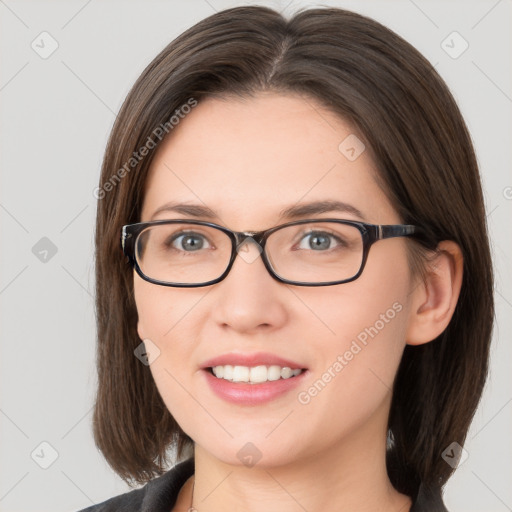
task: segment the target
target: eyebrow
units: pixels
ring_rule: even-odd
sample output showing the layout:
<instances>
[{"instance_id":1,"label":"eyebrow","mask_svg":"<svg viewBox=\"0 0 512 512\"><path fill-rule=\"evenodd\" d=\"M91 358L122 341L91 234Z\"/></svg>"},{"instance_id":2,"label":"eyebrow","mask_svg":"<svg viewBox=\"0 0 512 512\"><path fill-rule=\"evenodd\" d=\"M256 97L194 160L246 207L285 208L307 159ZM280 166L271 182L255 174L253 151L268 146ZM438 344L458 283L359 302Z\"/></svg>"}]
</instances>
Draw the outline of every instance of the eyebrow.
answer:
<instances>
[{"instance_id":1,"label":"eyebrow","mask_svg":"<svg viewBox=\"0 0 512 512\"><path fill-rule=\"evenodd\" d=\"M345 202L334 200L321 200L305 203L301 203L285 208L280 211L278 218L279 222L286 220L294 220L303 217L307 217L329 212L339 212L351 214L366 222L365 217L359 209ZM159 208L153 213L152 218L163 212L173 212L185 215L190 217L203 218L214 220L218 220L219 216L211 209L205 205L186 203L169 202Z\"/></svg>"}]
</instances>

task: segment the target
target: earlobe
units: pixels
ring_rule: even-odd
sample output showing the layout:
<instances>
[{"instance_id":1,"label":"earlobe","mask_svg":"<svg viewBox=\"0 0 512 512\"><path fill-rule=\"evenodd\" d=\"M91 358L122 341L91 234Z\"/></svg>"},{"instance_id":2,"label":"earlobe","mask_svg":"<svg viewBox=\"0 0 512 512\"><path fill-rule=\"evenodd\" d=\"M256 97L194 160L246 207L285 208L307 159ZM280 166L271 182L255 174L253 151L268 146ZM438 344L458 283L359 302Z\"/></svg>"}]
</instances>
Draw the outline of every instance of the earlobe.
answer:
<instances>
[{"instance_id":1,"label":"earlobe","mask_svg":"<svg viewBox=\"0 0 512 512\"><path fill-rule=\"evenodd\" d=\"M408 345L418 345L430 342L439 336L447 327L453 315L459 296L462 283L463 269L463 258L461 248L454 241L441 241L438 246L435 257L428 263L424 280L419 283L413 291L410 312L410 316L406 340Z\"/></svg>"}]
</instances>

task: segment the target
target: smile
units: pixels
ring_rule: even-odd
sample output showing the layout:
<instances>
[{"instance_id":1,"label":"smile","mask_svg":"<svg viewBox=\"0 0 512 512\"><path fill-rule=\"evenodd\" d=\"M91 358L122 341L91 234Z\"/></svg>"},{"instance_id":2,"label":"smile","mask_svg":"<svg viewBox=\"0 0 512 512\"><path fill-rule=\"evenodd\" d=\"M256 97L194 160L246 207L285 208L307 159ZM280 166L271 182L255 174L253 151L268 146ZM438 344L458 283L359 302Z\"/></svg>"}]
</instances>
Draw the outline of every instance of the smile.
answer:
<instances>
[{"instance_id":1,"label":"smile","mask_svg":"<svg viewBox=\"0 0 512 512\"><path fill-rule=\"evenodd\" d=\"M303 369L292 369L289 367L283 367L276 365L267 366L261 365L255 367L226 365L221 365L210 368L211 373L219 379L223 379L235 383L243 383L258 384L271 381L276 381L280 379L289 379L302 373Z\"/></svg>"}]
</instances>

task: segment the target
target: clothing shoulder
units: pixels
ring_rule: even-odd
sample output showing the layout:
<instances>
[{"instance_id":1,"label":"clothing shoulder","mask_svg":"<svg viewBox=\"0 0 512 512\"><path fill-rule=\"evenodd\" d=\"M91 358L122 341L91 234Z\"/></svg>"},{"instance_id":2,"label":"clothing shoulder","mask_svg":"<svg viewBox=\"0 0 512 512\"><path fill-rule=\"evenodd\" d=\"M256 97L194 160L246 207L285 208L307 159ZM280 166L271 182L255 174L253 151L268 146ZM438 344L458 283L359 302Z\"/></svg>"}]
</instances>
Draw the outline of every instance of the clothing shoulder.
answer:
<instances>
[{"instance_id":1,"label":"clothing shoulder","mask_svg":"<svg viewBox=\"0 0 512 512\"><path fill-rule=\"evenodd\" d=\"M135 490L109 499L103 502L78 511L79 512L133 512L142 510L142 504L147 485L144 488Z\"/></svg>"},{"instance_id":2,"label":"clothing shoulder","mask_svg":"<svg viewBox=\"0 0 512 512\"><path fill-rule=\"evenodd\" d=\"M133 490L109 499L103 502L78 511L81 512L167 512L174 506L179 492L184 483L194 472L194 459L190 458L176 465L164 474L150 481L142 488Z\"/></svg>"}]
</instances>

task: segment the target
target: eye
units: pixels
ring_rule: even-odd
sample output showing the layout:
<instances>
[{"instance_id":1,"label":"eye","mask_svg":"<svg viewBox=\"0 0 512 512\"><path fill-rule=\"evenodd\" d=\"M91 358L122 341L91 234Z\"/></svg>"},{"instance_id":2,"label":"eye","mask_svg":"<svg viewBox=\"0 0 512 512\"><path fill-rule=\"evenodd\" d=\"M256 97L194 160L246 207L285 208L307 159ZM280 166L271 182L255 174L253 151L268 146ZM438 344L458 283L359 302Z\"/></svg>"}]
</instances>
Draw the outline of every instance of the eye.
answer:
<instances>
[{"instance_id":1,"label":"eye","mask_svg":"<svg viewBox=\"0 0 512 512\"><path fill-rule=\"evenodd\" d=\"M180 234L171 236L166 243L167 246L172 246L173 249L182 250L186 252L194 252L203 249L212 248L208 241L206 237L197 233L191 232L181 232Z\"/></svg>"},{"instance_id":2,"label":"eye","mask_svg":"<svg viewBox=\"0 0 512 512\"><path fill-rule=\"evenodd\" d=\"M337 236L323 231L313 231L303 236L299 245L299 249L312 249L316 251L320 249L320 251L333 248L334 243L330 244L333 240L339 243L336 245L346 246L345 242ZM303 245L305 241L306 246Z\"/></svg>"}]
</instances>

